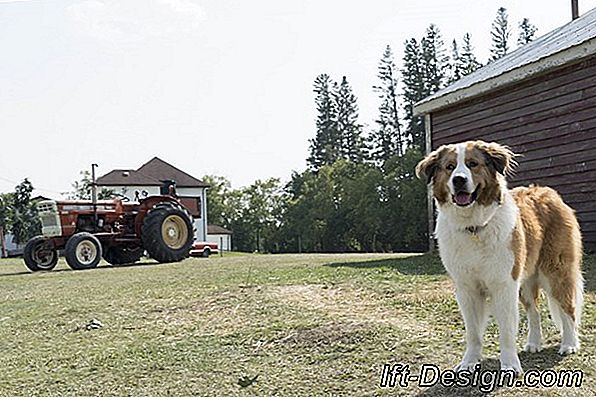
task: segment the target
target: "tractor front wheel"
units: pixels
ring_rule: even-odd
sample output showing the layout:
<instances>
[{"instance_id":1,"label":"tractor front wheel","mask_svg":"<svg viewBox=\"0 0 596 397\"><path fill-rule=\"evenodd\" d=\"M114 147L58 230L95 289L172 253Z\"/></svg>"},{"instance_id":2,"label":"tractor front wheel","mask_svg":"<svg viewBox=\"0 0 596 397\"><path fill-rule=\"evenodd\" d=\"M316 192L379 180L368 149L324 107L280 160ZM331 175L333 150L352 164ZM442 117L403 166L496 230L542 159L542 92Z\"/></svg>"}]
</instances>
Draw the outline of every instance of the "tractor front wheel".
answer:
<instances>
[{"instance_id":1,"label":"tractor front wheel","mask_svg":"<svg viewBox=\"0 0 596 397\"><path fill-rule=\"evenodd\" d=\"M92 234L85 232L80 232L70 237L65 246L65 255L67 263L72 269L77 270L96 268L102 257L102 246L98 239Z\"/></svg>"},{"instance_id":2,"label":"tractor front wheel","mask_svg":"<svg viewBox=\"0 0 596 397\"><path fill-rule=\"evenodd\" d=\"M47 238L40 236L36 236L28 241L24 249L23 256L26 267L33 272L38 271L47 271L51 270L56 266L58 259L58 254Z\"/></svg>"},{"instance_id":3,"label":"tractor front wheel","mask_svg":"<svg viewBox=\"0 0 596 397\"><path fill-rule=\"evenodd\" d=\"M149 211L144 220L141 233L141 237L144 247L152 258L162 263L169 262L177 262L187 257L194 239L192 221L190 217L184 209L174 205L162 205L158 204Z\"/></svg>"}]
</instances>

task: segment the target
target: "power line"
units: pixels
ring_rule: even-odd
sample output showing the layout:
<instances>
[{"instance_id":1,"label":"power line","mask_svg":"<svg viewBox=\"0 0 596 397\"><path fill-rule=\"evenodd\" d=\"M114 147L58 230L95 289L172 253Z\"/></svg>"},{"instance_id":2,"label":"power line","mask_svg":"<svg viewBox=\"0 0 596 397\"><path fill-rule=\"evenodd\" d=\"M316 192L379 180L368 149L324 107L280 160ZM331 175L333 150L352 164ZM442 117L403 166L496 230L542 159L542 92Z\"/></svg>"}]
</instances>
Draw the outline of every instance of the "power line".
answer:
<instances>
[{"instance_id":1,"label":"power line","mask_svg":"<svg viewBox=\"0 0 596 397\"><path fill-rule=\"evenodd\" d=\"M66 193L68 192L61 192L50 189L48 189L40 187L35 187L34 185L34 190L38 190L44 192L58 194L62 195ZM19 182L16 181L0 176L0 180L17 185L18 185L23 181Z\"/></svg>"},{"instance_id":2,"label":"power line","mask_svg":"<svg viewBox=\"0 0 596 397\"><path fill-rule=\"evenodd\" d=\"M6 182L15 183L19 183L14 181L0 176L0 179L6 181Z\"/></svg>"}]
</instances>

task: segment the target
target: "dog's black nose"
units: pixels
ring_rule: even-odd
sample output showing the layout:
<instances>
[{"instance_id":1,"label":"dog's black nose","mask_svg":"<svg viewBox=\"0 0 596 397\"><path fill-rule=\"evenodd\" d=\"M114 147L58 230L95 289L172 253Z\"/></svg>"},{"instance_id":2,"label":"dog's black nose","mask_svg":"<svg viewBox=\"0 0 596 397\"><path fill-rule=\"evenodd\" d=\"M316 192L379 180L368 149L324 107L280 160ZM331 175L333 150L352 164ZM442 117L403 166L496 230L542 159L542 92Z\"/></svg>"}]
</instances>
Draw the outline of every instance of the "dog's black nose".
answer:
<instances>
[{"instance_id":1,"label":"dog's black nose","mask_svg":"<svg viewBox=\"0 0 596 397\"><path fill-rule=\"evenodd\" d=\"M462 176L456 176L454 177L453 178L453 185L456 190L465 187L467 180L468 179Z\"/></svg>"}]
</instances>

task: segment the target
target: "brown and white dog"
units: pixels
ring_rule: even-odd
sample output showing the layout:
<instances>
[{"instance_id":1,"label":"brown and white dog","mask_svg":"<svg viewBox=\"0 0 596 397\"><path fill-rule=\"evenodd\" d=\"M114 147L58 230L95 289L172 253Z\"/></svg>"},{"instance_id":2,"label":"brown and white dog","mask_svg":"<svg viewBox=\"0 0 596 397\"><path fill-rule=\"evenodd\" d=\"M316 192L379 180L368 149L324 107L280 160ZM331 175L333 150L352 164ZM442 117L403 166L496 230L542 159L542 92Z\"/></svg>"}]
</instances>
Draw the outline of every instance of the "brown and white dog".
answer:
<instances>
[{"instance_id":1,"label":"brown and white dog","mask_svg":"<svg viewBox=\"0 0 596 397\"><path fill-rule=\"evenodd\" d=\"M573 210L565 204L556 191L547 187L520 187L509 191L505 178L515 167L514 153L505 146L481 141L470 141L464 143L442 146L430 154L416 166L416 174L429 182L438 208L436 236L442 261L455 283L457 301L463 316L466 330L466 351L457 370L471 370L481 359L483 337L490 307L499 327L501 368L522 372L516 346L519 319L518 298L524 304L528 317L528 334L525 351L538 353L542 348L540 317L537 304L540 289L544 290L548 299L551 316L560 329L562 336L559 354L575 353L579 348L578 330L583 299L583 279L581 273L582 244L579 226Z\"/></svg>"}]
</instances>

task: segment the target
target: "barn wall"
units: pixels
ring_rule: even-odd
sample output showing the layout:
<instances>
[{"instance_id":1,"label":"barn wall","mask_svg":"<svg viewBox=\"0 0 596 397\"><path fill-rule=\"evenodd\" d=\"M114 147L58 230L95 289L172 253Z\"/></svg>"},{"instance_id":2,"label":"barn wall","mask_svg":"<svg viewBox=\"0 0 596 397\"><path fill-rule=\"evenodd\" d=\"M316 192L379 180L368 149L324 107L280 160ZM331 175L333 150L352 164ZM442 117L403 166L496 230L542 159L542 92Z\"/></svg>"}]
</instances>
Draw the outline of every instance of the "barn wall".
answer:
<instances>
[{"instance_id":1,"label":"barn wall","mask_svg":"<svg viewBox=\"0 0 596 397\"><path fill-rule=\"evenodd\" d=\"M557 189L569 205L575 209L579 218L586 247L592 250L596 249L596 55L582 61L502 89L493 93L440 110L432 114L432 147L436 149L439 145L474 139L493 141L509 145L520 156L516 175L510 181L510 187L530 184L547 185Z\"/></svg>"}]
</instances>

